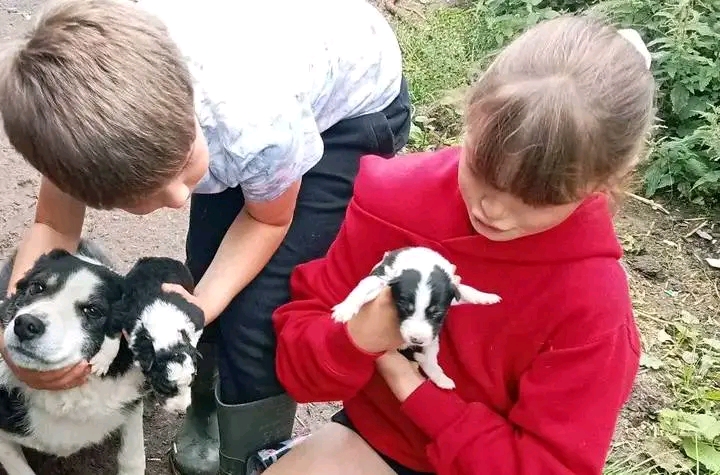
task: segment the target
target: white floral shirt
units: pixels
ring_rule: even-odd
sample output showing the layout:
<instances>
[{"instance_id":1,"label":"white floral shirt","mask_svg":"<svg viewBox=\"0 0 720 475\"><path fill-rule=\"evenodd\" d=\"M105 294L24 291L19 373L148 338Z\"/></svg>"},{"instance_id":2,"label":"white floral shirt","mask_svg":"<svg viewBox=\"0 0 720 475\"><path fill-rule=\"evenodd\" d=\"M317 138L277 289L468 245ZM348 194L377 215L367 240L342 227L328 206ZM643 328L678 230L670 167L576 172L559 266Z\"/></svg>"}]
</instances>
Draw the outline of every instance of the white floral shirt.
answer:
<instances>
[{"instance_id":1,"label":"white floral shirt","mask_svg":"<svg viewBox=\"0 0 720 475\"><path fill-rule=\"evenodd\" d=\"M247 200L264 201L276 198L319 161L323 153L322 132L341 120L382 110L392 102L399 92L402 73L401 53L393 30L377 9L365 0L140 0L140 4L155 14L165 23L187 60L194 80L196 113L207 140L210 152L209 170L196 189L195 193L216 193L240 185Z\"/></svg>"}]
</instances>

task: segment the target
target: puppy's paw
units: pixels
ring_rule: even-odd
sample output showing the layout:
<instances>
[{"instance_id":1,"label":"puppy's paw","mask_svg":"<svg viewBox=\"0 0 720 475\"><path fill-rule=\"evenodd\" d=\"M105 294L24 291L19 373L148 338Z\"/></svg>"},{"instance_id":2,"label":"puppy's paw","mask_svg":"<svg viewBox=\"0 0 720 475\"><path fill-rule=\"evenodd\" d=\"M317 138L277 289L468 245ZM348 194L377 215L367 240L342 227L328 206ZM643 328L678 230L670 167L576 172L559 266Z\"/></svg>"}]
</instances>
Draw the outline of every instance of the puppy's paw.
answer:
<instances>
[{"instance_id":1,"label":"puppy's paw","mask_svg":"<svg viewBox=\"0 0 720 475\"><path fill-rule=\"evenodd\" d=\"M338 304L333 307L332 317L334 321L344 323L348 321L356 315L359 311L360 307L356 305L351 301L346 300Z\"/></svg>"},{"instance_id":2,"label":"puppy's paw","mask_svg":"<svg viewBox=\"0 0 720 475\"><path fill-rule=\"evenodd\" d=\"M455 384L453 380L443 373L438 374L434 374L433 376L429 376L429 379L436 385L442 389L450 390L455 388Z\"/></svg>"},{"instance_id":3,"label":"puppy's paw","mask_svg":"<svg viewBox=\"0 0 720 475\"><path fill-rule=\"evenodd\" d=\"M461 298L455 304L473 304L490 305L499 303L502 300L500 296L495 294L483 292L469 286L460 283L458 286L459 293Z\"/></svg>"},{"instance_id":4,"label":"puppy's paw","mask_svg":"<svg viewBox=\"0 0 720 475\"><path fill-rule=\"evenodd\" d=\"M490 305L499 303L502 300L500 296L495 294L479 292L480 295L478 295L473 303L484 305Z\"/></svg>"},{"instance_id":5,"label":"puppy's paw","mask_svg":"<svg viewBox=\"0 0 720 475\"><path fill-rule=\"evenodd\" d=\"M98 376L103 376L107 373L119 350L120 344L120 338L113 338L105 337L100 349L90 360L89 363L91 367L91 373Z\"/></svg>"},{"instance_id":6,"label":"puppy's paw","mask_svg":"<svg viewBox=\"0 0 720 475\"><path fill-rule=\"evenodd\" d=\"M165 400L162 406L165 411L175 414L184 414L191 403L191 390L189 386L185 387L179 388L178 395Z\"/></svg>"}]
</instances>

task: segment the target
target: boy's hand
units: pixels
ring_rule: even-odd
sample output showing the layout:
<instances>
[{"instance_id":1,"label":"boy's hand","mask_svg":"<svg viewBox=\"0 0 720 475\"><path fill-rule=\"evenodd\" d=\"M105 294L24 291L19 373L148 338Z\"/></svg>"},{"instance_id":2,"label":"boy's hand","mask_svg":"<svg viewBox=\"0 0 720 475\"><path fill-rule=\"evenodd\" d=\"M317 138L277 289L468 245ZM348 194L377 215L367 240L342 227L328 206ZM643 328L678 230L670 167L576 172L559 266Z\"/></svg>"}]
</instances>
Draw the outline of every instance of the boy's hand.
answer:
<instances>
[{"instance_id":1,"label":"boy's hand","mask_svg":"<svg viewBox=\"0 0 720 475\"><path fill-rule=\"evenodd\" d=\"M178 284L164 283L162 286L162 290L168 292L174 292L179 294L189 302L194 305L200 308L203 312L205 316L205 323L207 326L208 320L208 316L206 312L202 302L199 298L192 294L188 292L185 288Z\"/></svg>"},{"instance_id":2,"label":"boy's hand","mask_svg":"<svg viewBox=\"0 0 720 475\"><path fill-rule=\"evenodd\" d=\"M376 360L376 366L379 373L400 402L404 402L416 389L427 380L420 372L417 363L409 361L407 358L395 350L387 352Z\"/></svg>"},{"instance_id":3,"label":"boy's hand","mask_svg":"<svg viewBox=\"0 0 720 475\"><path fill-rule=\"evenodd\" d=\"M21 381L33 389L42 390L63 390L70 389L85 384L90 373L91 369L90 365L85 361L60 369L49 371L37 371L21 368L15 365L10 359L5 349L4 342L0 334L0 354L14 375Z\"/></svg>"},{"instance_id":4,"label":"boy's hand","mask_svg":"<svg viewBox=\"0 0 720 475\"><path fill-rule=\"evenodd\" d=\"M370 353L378 353L396 349L402 345L403 341L400 331L396 307L389 288L385 288L374 300L365 304L357 314L347 322L348 332L357 346Z\"/></svg>"}]
</instances>

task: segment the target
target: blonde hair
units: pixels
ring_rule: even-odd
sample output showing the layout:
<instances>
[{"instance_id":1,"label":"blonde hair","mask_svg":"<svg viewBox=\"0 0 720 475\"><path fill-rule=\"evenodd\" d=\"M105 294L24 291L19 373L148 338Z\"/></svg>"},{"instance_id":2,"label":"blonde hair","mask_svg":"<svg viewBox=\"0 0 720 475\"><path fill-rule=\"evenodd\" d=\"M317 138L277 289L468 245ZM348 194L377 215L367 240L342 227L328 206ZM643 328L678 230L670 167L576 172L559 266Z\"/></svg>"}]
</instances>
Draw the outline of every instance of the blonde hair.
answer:
<instances>
[{"instance_id":1,"label":"blonde hair","mask_svg":"<svg viewBox=\"0 0 720 475\"><path fill-rule=\"evenodd\" d=\"M63 0L50 3L29 33L5 52L0 79L0 110L9 141L30 164L62 190L92 207L110 208L129 200L140 198L155 191L182 169L195 138L195 120L191 77L181 54L160 21L131 2L120 0Z\"/></svg>"},{"instance_id":2,"label":"blonde hair","mask_svg":"<svg viewBox=\"0 0 720 475\"><path fill-rule=\"evenodd\" d=\"M515 195L530 205L555 205L576 201L593 188L615 189L640 155L654 117L655 82L642 53L612 26L598 19L587 16L563 16L542 23L530 29L504 49L472 88L465 118L465 152L474 173L490 186Z\"/></svg>"}]
</instances>

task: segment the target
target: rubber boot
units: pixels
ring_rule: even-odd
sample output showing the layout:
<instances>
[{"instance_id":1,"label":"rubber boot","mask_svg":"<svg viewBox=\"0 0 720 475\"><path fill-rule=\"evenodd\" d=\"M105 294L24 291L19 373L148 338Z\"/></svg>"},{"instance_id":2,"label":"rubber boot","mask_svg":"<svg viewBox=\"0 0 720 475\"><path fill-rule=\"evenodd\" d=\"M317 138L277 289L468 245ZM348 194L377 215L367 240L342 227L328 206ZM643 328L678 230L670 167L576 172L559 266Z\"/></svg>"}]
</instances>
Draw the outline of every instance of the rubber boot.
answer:
<instances>
[{"instance_id":1,"label":"rubber boot","mask_svg":"<svg viewBox=\"0 0 720 475\"><path fill-rule=\"evenodd\" d=\"M291 437L297 405L295 401L286 394L282 394L250 403L235 405L227 405L222 403L219 397L219 383L216 387L216 401L218 408L218 415L220 438L220 475L246 475L246 462L251 455L262 448L277 444Z\"/></svg>"},{"instance_id":2,"label":"rubber boot","mask_svg":"<svg viewBox=\"0 0 720 475\"><path fill-rule=\"evenodd\" d=\"M191 390L191 404L187 410L183 424L177 435L172 448L170 458L174 471L180 475L217 475L219 468L219 434L215 393L216 367L215 348L212 343L198 343L198 349L202 357L198 359L198 371Z\"/></svg>"}]
</instances>

